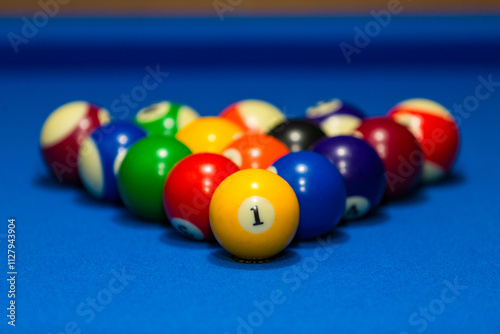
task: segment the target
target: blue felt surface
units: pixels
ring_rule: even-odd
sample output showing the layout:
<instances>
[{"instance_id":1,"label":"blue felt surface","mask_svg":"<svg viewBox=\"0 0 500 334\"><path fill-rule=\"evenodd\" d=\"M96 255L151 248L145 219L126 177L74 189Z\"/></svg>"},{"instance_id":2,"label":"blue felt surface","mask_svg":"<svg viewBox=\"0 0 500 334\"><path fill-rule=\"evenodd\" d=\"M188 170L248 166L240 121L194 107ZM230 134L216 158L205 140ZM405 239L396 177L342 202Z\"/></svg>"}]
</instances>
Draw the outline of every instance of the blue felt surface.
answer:
<instances>
[{"instance_id":1,"label":"blue felt surface","mask_svg":"<svg viewBox=\"0 0 500 334\"><path fill-rule=\"evenodd\" d=\"M499 303L500 264L499 191L500 178L496 145L500 100L500 86L461 122L462 147L454 173L446 183L424 188L408 199L386 204L372 217L340 227L331 239L332 245L315 250L327 241L296 243L280 258L269 264L245 265L232 262L216 244L195 243L181 238L172 228L140 221L123 208L97 202L83 190L60 185L48 177L38 149L38 136L44 120L57 105L76 99L88 99L111 109L113 101L141 84L146 71L142 62L120 66L101 66L94 64L67 66L4 66L0 74L0 135L3 160L0 164L0 206L1 210L0 253L5 254L7 217L15 217L17 221L17 326L13 330L1 313L0 333L61 333L75 324L82 333L238 333L239 318L258 326L249 328L252 333L306 333L418 333L423 327L423 316L416 316L417 326L408 320L421 307L438 307L446 280L467 286L440 314L426 321L425 333L494 333L500 330ZM395 103L409 97L422 96L437 100L450 108L474 93L480 75L500 82L500 64L475 62L430 65L423 62L377 64L360 62L342 66L331 64L258 65L204 66L154 61L146 64L171 73L160 85L128 112L129 117L141 107L160 99L172 99L188 103L204 115L215 114L231 102L245 98L260 98L271 101L291 115L300 115L306 107L320 99L338 96L356 103L370 115L383 113ZM134 278L91 319L86 306L78 312L77 308L89 298L104 297L115 272L123 270ZM272 313L259 318L255 304L276 296L274 290L283 291ZM7 284L2 278L0 304L5 313ZM196 34L197 20L183 25L186 32ZM421 21L413 19L401 25L421 26ZM388 35L401 28L395 23L389 27ZM266 28L253 33L266 39ZM460 18L465 26L477 18ZM120 21L108 20L110 30ZM126 112L114 110L115 116L123 116ZM314 256L324 259L315 266ZM305 265L311 272L298 273ZM6 272L4 254L1 267Z\"/></svg>"}]
</instances>

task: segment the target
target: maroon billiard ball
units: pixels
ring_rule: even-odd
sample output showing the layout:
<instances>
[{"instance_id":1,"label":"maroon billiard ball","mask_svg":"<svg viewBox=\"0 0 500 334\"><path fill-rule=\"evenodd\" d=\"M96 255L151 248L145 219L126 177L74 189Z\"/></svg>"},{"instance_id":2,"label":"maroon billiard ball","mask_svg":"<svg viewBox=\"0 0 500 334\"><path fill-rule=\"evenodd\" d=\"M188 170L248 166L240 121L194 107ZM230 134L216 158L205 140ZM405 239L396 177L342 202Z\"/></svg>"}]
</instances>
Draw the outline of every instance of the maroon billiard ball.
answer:
<instances>
[{"instance_id":1,"label":"maroon billiard ball","mask_svg":"<svg viewBox=\"0 0 500 334\"><path fill-rule=\"evenodd\" d=\"M85 139L93 130L109 121L110 117L108 111L96 105L83 101L74 101L66 104L58 108L50 114L43 125L40 137L40 143L42 154L47 165L60 182L69 183L75 183L79 182L79 175L77 167L78 150Z\"/></svg>"},{"instance_id":2,"label":"maroon billiard ball","mask_svg":"<svg viewBox=\"0 0 500 334\"><path fill-rule=\"evenodd\" d=\"M378 154L382 160L386 171L386 189L385 194L387 198L395 198L403 196L411 192L417 186L422 172L423 162L423 153L421 148L416 139L407 128L386 117L372 117L365 118L355 134L359 136L370 144Z\"/></svg>"}]
</instances>

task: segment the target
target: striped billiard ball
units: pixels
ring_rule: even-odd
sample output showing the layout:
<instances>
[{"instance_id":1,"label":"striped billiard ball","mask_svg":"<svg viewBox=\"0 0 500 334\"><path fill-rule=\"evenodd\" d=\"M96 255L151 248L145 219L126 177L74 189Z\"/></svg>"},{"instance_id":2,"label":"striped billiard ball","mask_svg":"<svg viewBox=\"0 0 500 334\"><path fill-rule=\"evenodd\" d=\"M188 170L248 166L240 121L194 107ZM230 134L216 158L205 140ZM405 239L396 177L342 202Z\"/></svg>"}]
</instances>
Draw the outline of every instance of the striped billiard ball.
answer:
<instances>
[{"instance_id":1,"label":"striped billiard ball","mask_svg":"<svg viewBox=\"0 0 500 334\"><path fill-rule=\"evenodd\" d=\"M243 128L248 132L253 133L268 133L272 128L286 120L286 118L282 111L275 106L265 101L252 99L235 102L228 106L218 116L231 120Z\"/></svg>"},{"instance_id":2,"label":"striped billiard ball","mask_svg":"<svg viewBox=\"0 0 500 334\"><path fill-rule=\"evenodd\" d=\"M325 101L321 101L310 107L306 111L306 118L315 123L324 131L326 135L330 137L342 135L352 135L361 123L364 116L360 110L352 105L344 102L339 99L332 99Z\"/></svg>"},{"instance_id":3,"label":"striped billiard ball","mask_svg":"<svg viewBox=\"0 0 500 334\"><path fill-rule=\"evenodd\" d=\"M134 121L137 125L143 128L150 135L158 135L173 136L181 129L199 117L198 113L193 109L186 105L170 101L161 101L140 110L135 116Z\"/></svg>"},{"instance_id":4,"label":"striped billiard ball","mask_svg":"<svg viewBox=\"0 0 500 334\"><path fill-rule=\"evenodd\" d=\"M80 177L85 188L94 196L99 199L114 201L120 200L116 182L116 177L122 161L129 147L138 140L146 136L146 132L133 124L125 122L111 122L94 130L84 141L80 147L78 159L78 169Z\"/></svg>"},{"instance_id":5,"label":"striped billiard ball","mask_svg":"<svg viewBox=\"0 0 500 334\"><path fill-rule=\"evenodd\" d=\"M110 119L109 113L104 109L94 104L83 101L74 101L66 104L58 108L49 115L42 127L40 138L40 144L43 157L47 165L60 182L69 183L78 183L80 179L77 167L78 152L81 144L90 133L98 127L107 123Z\"/></svg>"},{"instance_id":6,"label":"striped billiard ball","mask_svg":"<svg viewBox=\"0 0 500 334\"><path fill-rule=\"evenodd\" d=\"M419 99L410 99L399 103L388 111L389 117L408 128L416 138L422 148L424 155L424 163L422 177L422 182L427 183L438 181L448 174L454 163L458 153L460 141L460 136L457 124L452 115L445 107L431 100L418 98Z\"/></svg>"}]
</instances>

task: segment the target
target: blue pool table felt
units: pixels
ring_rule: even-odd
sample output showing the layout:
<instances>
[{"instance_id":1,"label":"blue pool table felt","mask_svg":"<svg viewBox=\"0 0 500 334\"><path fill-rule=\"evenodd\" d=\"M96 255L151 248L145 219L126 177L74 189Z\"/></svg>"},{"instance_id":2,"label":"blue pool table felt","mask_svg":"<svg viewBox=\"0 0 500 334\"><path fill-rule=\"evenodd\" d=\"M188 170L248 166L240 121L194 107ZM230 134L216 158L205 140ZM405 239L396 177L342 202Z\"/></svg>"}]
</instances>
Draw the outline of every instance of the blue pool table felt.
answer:
<instances>
[{"instance_id":1,"label":"blue pool table felt","mask_svg":"<svg viewBox=\"0 0 500 334\"><path fill-rule=\"evenodd\" d=\"M420 188L413 196L384 204L371 217L340 226L322 241L294 242L283 255L268 264L246 265L233 262L216 243L193 242L182 238L171 226L141 221L122 206L96 201L81 188L62 185L50 177L42 161L38 142L42 124L51 111L67 101L86 99L110 109L113 101L142 83L147 66L159 67L170 74L136 106L118 115L130 119L138 109L161 99L183 101L204 115L215 115L227 105L239 99L258 98L273 102L289 116L301 116L309 105L326 98L339 97L354 102L369 115L383 114L398 101L413 97L428 97L451 109L476 91L480 76L500 81L498 42L500 23L496 17L428 18L396 18L348 65L339 53L338 40L353 41L353 27L369 22L369 18L277 19L194 19L134 20L98 19L93 21L54 19L15 55L4 40L0 46L0 134L2 151L0 198L1 215L0 234L1 263L0 307L6 315L8 285L6 281L7 218L16 218L17 254L16 328L7 325L7 318L0 312L0 333L379 333L498 333L500 329L500 213L498 131L500 116L500 86L465 117L461 117L461 151L451 176L444 183ZM87 299L109 297L109 282L124 270L129 279L121 291L112 294L112 301L92 312ZM0 20L2 36L21 27L19 19ZM452 301L443 303L442 291L454 283L460 285ZM257 306L281 293L278 300L264 316ZM260 48L253 57L238 54L226 55L233 48L250 52L252 43ZM436 316L422 317L420 308L439 308ZM477 47L457 55L455 51L469 42ZM331 56L309 54L302 49L308 46L318 52L330 52ZM182 56L168 55L170 40ZM280 54L279 42L285 50L296 54Z\"/></svg>"}]
</instances>

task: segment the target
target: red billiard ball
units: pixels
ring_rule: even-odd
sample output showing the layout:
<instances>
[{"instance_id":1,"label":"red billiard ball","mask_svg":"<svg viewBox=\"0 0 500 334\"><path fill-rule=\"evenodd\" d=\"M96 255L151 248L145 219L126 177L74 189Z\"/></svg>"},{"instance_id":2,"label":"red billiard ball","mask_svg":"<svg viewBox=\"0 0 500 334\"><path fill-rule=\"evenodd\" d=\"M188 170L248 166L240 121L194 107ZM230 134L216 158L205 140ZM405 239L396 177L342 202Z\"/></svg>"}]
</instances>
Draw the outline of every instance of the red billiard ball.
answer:
<instances>
[{"instance_id":1,"label":"red billiard ball","mask_svg":"<svg viewBox=\"0 0 500 334\"><path fill-rule=\"evenodd\" d=\"M163 195L163 201L166 213L173 226L183 235L189 238L201 240L213 238L209 221L209 208L212 197L216 189L225 178L239 170L239 168L232 161L225 157L217 154L209 153L201 153L188 156L182 160L172 169L167 178L164 186Z\"/></svg>"},{"instance_id":2,"label":"red billiard ball","mask_svg":"<svg viewBox=\"0 0 500 334\"><path fill-rule=\"evenodd\" d=\"M279 140L271 136L263 134L246 134L232 143L223 151L223 155L235 162L241 169L256 168L267 168L275 161L291 151Z\"/></svg>"},{"instance_id":3,"label":"red billiard ball","mask_svg":"<svg viewBox=\"0 0 500 334\"><path fill-rule=\"evenodd\" d=\"M98 127L108 122L110 117L106 110L96 105L83 101L75 101L64 105L52 112L46 120L42 128L40 139L40 143L42 154L47 165L60 182L71 183L79 182L79 176L77 166L78 153L80 146L87 136L91 133Z\"/></svg>"},{"instance_id":4,"label":"red billiard ball","mask_svg":"<svg viewBox=\"0 0 500 334\"><path fill-rule=\"evenodd\" d=\"M421 148L416 139L407 128L386 117L371 117L364 119L361 125L357 130L355 134L360 136L372 146L378 154L382 160L386 171L386 188L385 195L389 198L394 198L406 195L412 191L417 185L420 179L423 163L423 153Z\"/></svg>"},{"instance_id":5,"label":"red billiard ball","mask_svg":"<svg viewBox=\"0 0 500 334\"><path fill-rule=\"evenodd\" d=\"M433 101L425 99L411 99L399 103L388 111L388 116L397 122L407 127L417 139L423 150L425 159L422 176L422 181L426 183L437 181L443 178L450 170L457 157L459 147L460 137L457 125L451 113L443 106Z\"/></svg>"}]
</instances>

